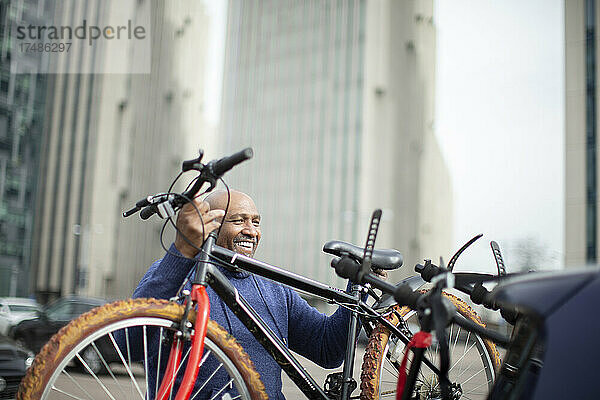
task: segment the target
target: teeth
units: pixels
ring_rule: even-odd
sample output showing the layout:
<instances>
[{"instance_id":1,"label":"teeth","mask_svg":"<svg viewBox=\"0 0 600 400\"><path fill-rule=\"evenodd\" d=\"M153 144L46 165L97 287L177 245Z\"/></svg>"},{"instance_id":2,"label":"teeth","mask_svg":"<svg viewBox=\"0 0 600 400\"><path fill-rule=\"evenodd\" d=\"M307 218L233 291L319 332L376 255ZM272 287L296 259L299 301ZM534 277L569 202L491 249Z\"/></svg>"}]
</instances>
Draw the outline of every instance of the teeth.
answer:
<instances>
[{"instance_id":1,"label":"teeth","mask_svg":"<svg viewBox=\"0 0 600 400\"><path fill-rule=\"evenodd\" d=\"M241 241L236 243L238 246L243 247L248 249L252 249L254 244L251 242L245 241Z\"/></svg>"}]
</instances>

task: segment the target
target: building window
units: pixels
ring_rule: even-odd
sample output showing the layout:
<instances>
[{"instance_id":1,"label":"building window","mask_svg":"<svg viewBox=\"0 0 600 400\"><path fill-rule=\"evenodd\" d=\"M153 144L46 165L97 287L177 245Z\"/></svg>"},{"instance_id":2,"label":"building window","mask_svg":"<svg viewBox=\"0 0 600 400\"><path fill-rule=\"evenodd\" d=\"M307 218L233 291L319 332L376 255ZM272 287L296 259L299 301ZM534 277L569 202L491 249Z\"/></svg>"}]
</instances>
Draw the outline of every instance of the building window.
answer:
<instances>
[{"instance_id":1,"label":"building window","mask_svg":"<svg viewBox=\"0 0 600 400\"><path fill-rule=\"evenodd\" d=\"M597 209L596 200L597 196L596 135L596 67L595 24L596 20L595 15L595 0L586 0L585 6L586 20L585 32L586 42L586 204L586 262L589 264L595 264L597 260Z\"/></svg>"}]
</instances>

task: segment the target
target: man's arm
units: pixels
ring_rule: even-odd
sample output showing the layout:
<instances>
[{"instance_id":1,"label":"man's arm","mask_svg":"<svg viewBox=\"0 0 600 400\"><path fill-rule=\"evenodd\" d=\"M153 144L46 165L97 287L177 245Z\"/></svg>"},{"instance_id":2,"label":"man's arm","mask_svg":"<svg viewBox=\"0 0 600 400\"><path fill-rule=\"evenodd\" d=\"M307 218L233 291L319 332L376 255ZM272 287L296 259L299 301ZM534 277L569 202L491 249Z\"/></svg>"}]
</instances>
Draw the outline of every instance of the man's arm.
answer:
<instances>
[{"instance_id":1,"label":"man's arm","mask_svg":"<svg viewBox=\"0 0 600 400\"><path fill-rule=\"evenodd\" d=\"M148 270L138 285L133 294L133 298L149 297L163 299L168 299L174 296L195 264L195 260L184 258L173 243L170 248L168 253L161 259L154 262Z\"/></svg>"},{"instance_id":2,"label":"man's arm","mask_svg":"<svg viewBox=\"0 0 600 400\"><path fill-rule=\"evenodd\" d=\"M342 364L346 350L350 312L341 307L331 316L324 315L310 305L293 290L289 290L288 306L289 330L289 339L290 349L320 365L325 368L336 368Z\"/></svg>"},{"instance_id":3,"label":"man's arm","mask_svg":"<svg viewBox=\"0 0 600 400\"><path fill-rule=\"evenodd\" d=\"M164 258L153 263L135 290L133 296L134 298L145 297L150 297L168 299L174 296L195 263L193 259L209 233L220 226L220 220L224 214L224 210L210 210L209 204L196 198L193 206L190 202L184 206L178 214L176 226L178 230L175 242L170 248Z\"/></svg>"}]
</instances>

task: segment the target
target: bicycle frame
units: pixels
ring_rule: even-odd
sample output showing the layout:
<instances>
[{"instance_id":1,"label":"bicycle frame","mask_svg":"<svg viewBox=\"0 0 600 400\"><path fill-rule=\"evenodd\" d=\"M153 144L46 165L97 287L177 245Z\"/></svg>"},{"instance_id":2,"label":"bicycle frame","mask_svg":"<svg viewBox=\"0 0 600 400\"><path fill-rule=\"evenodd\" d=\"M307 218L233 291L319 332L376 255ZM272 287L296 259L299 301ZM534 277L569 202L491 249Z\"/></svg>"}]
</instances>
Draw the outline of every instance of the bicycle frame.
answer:
<instances>
[{"instance_id":1,"label":"bicycle frame","mask_svg":"<svg viewBox=\"0 0 600 400\"><path fill-rule=\"evenodd\" d=\"M351 294L299 275L234 252L216 245L216 234L211 233L203 245L192 284L192 299L196 299L201 311L209 308L208 300L199 295L203 291L205 286L210 286L262 345L296 385L310 399L330 399L327 395L298 361L284 343L271 329L218 268L213 265L215 258L226 265L230 265L313 295L335 302L358 308L385 324L406 344L410 340L398 329L361 300L361 292L356 290ZM345 357L343 369L342 399L349 398L355 346L358 333L358 314L353 311L349 324L347 353ZM203 342L206 330L201 328L206 326L209 316L207 312L202 312L197 315L195 332L191 354L199 360L202 354L202 347L196 344ZM188 362L182 387L178 391L176 399L186 400L191 391L198 372L198 363ZM435 371L437 369L428 359L422 361Z\"/></svg>"}]
</instances>

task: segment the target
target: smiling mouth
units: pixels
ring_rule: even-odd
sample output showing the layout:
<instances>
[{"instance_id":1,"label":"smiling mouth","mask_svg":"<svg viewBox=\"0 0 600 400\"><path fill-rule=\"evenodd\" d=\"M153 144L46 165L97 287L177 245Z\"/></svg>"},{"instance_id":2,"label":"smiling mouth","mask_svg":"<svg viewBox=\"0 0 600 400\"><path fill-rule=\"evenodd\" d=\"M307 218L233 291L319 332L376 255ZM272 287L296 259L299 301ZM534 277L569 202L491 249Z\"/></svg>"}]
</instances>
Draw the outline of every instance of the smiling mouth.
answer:
<instances>
[{"instance_id":1,"label":"smiling mouth","mask_svg":"<svg viewBox=\"0 0 600 400\"><path fill-rule=\"evenodd\" d=\"M256 245L254 241L246 239L240 239L234 241L234 245L238 251L236 252L240 252L246 254L251 255L254 253L255 245Z\"/></svg>"}]
</instances>

